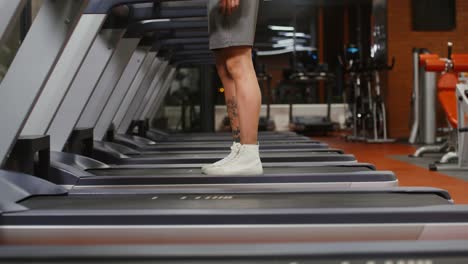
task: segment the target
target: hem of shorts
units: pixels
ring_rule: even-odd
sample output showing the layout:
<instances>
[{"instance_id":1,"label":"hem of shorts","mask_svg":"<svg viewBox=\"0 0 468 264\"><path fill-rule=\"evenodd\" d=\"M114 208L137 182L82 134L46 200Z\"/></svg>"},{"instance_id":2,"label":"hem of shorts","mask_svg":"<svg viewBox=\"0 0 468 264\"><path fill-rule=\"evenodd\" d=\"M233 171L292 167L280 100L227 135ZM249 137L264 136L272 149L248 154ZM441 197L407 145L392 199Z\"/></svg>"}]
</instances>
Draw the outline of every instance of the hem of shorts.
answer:
<instances>
[{"instance_id":1,"label":"hem of shorts","mask_svg":"<svg viewBox=\"0 0 468 264\"><path fill-rule=\"evenodd\" d=\"M253 43L251 42L228 42L224 43L213 45L210 44L209 48L211 49L209 50L214 50L227 48L231 47L248 46L253 46Z\"/></svg>"}]
</instances>

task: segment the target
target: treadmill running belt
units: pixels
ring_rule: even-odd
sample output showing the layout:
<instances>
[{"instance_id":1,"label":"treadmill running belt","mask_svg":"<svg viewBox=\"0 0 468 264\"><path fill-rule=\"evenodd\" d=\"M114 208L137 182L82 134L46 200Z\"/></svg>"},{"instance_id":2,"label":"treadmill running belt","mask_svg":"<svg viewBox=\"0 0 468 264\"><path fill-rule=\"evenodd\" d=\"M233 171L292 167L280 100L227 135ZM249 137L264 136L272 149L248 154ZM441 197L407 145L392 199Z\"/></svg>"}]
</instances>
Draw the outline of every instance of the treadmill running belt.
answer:
<instances>
[{"instance_id":1,"label":"treadmill running belt","mask_svg":"<svg viewBox=\"0 0 468 264\"><path fill-rule=\"evenodd\" d=\"M277 140L273 140L259 141L259 145L285 145L306 144L311 146L318 145L322 145L323 143L316 141L300 139L298 140L290 140L281 139ZM165 141L158 142L154 145L146 145L149 146L154 146L161 145L159 146L180 145L187 145L191 146L204 145L213 145L215 146L220 145L229 148L232 143L232 139L231 141L221 142L214 141L198 142L189 142L191 141L185 142L163 142Z\"/></svg>"},{"instance_id":2,"label":"treadmill running belt","mask_svg":"<svg viewBox=\"0 0 468 264\"><path fill-rule=\"evenodd\" d=\"M332 154L324 153L320 154L312 153L306 153L302 153L280 154L269 153L261 154L261 158L264 163L281 162L351 162L355 162L356 158L352 155L338 154ZM154 156L144 156L136 158L126 159L121 159L115 163L119 164L148 164L155 163L159 164L190 163L212 163L221 159L226 155L213 155L209 154L187 155L180 154L178 155L169 155L156 157Z\"/></svg>"},{"instance_id":3,"label":"treadmill running belt","mask_svg":"<svg viewBox=\"0 0 468 264\"><path fill-rule=\"evenodd\" d=\"M226 156L227 152L214 153L210 153L206 154L202 153L185 154L185 153L172 154L168 155L168 153L153 154L146 154L143 152L142 154L132 156L135 158L145 158L149 159L154 158L203 158L210 159L208 158L217 159L221 159ZM293 150L292 151L278 152L280 153L270 152L264 152L260 153L260 158L270 158L279 157L283 156L284 159L289 157L294 158L298 158L320 156L331 156L335 157L344 154L336 153L320 152L316 152L312 150L308 152L297 152Z\"/></svg>"},{"instance_id":4,"label":"treadmill running belt","mask_svg":"<svg viewBox=\"0 0 468 264\"><path fill-rule=\"evenodd\" d=\"M177 143L173 142L159 142L155 145L138 146L145 150L173 149L229 149L230 145L229 143L209 142L181 142ZM267 142L260 143L260 149L269 148L281 148L285 149L304 148L328 148L329 146L323 143L316 143L307 141L299 142L279 141L271 142L265 141ZM118 142L118 143L134 145L134 142Z\"/></svg>"},{"instance_id":5,"label":"treadmill running belt","mask_svg":"<svg viewBox=\"0 0 468 264\"><path fill-rule=\"evenodd\" d=\"M270 209L281 208L285 209L316 208L352 208L395 207L427 206L438 205L450 205L449 201L438 195L428 194L382 193L277 193L252 194L190 194L186 195L174 194L148 195L112 195L99 197L88 195L72 195L60 197L34 197L19 203L28 208L36 210L148 210L152 209L169 210L197 210L210 209L214 210L225 209Z\"/></svg>"},{"instance_id":6,"label":"treadmill running belt","mask_svg":"<svg viewBox=\"0 0 468 264\"><path fill-rule=\"evenodd\" d=\"M123 150L119 149L116 151L121 152L127 156L132 157L144 157L148 156L153 157L153 155L156 157L163 156L183 154L185 155L194 154L203 154L222 155L226 155L230 153L230 148L223 150L194 150L176 151L178 150L172 151L147 151L139 152L132 149L130 150ZM288 154L288 156L291 152L298 153L310 153L323 154L327 153L336 154L345 154L342 149L328 148L306 148L300 149L294 149L290 151L283 149L271 149L261 150L260 154L265 153L275 153Z\"/></svg>"},{"instance_id":7,"label":"treadmill running belt","mask_svg":"<svg viewBox=\"0 0 468 264\"><path fill-rule=\"evenodd\" d=\"M87 170L87 172L98 176L155 176L182 175L201 175L201 168L195 167L190 168L173 168L165 169L161 168L157 169L148 168L148 169L121 168L93 169ZM355 172L372 171L371 168L363 166L316 166L312 167L280 167L276 168L272 167L264 167L264 175L285 175L321 173Z\"/></svg>"}]
</instances>

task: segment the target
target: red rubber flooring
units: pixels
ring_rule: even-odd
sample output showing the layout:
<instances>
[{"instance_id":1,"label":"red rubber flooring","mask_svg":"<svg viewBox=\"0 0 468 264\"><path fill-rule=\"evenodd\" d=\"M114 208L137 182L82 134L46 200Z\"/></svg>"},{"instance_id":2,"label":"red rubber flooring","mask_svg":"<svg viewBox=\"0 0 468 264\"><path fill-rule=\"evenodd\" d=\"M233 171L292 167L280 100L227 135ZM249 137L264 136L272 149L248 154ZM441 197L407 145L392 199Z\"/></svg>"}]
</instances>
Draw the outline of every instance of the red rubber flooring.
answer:
<instances>
[{"instance_id":1,"label":"red rubber flooring","mask_svg":"<svg viewBox=\"0 0 468 264\"><path fill-rule=\"evenodd\" d=\"M448 190L457 204L468 204L468 181L466 181L437 172L432 172L426 169L404 162L392 159L388 156L397 155L407 155L414 152L415 148L408 145L395 143L389 144L369 144L352 142L348 142L339 137L321 137L317 140L327 143L332 147L342 149L347 153L354 154L359 161L375 164L379 170L389 170L395 172L399 180L401 186L419 186L434 187Z\"/></svg>"}]
</instances>

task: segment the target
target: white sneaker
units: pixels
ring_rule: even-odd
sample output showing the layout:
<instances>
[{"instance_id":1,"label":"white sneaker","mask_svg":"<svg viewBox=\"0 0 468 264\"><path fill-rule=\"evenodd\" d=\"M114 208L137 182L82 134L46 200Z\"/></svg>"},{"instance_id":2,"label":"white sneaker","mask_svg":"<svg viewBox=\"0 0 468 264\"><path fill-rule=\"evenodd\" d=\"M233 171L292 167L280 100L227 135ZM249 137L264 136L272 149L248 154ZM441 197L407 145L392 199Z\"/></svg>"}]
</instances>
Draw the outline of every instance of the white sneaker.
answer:
<instances>
[{"instance_id":1,"label":"white sneaker","mask_svg":"<svg viewBox=\"0 0 468 264\"><path fill-rule=\"evenodd\" d=\"M263 175L263 169L261 161L259 155L259 145L242 145L236 157L230 161L221 166L217 166L206 169L205 174L210 175L229 176L233 175L242 176L252 176Z\"/></svg>"},{"instance_id":2,"label":"white sneaker","mask_svg":"<svg viewBox=\"0 0 468 264\"><path fill-rule=\"evenodd\" d=\"M206 170L210 168L211 168L224 165L225 164L230 161L236 157L242 145L240 143L234 142L232 146L231 145L231 150L230 154L223 159L216 162L212 164L209 164L202 166L201 171L202 169L202 173L206 174Z\"/></svg>"}]
</instances>

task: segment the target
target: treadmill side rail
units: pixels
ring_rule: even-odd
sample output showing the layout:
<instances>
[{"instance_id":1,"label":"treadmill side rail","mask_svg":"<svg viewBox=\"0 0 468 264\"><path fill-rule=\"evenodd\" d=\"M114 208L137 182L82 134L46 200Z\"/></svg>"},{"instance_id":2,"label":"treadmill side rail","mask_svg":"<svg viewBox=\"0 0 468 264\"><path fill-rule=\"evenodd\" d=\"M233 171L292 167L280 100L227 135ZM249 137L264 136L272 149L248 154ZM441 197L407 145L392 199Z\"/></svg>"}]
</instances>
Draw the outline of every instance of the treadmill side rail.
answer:
<instances>
[{"instance_id":1,"label":"treadmill side rail","mask_svg":"<svg viewBox=\"0 0 468 264\"><path fill-rule=\"evenodd\" d=\"M0 213L5 213L23 211L27 211L27 208L16 203L23 200L24 200L33 196L46 195L63 195L68 193L66 189L33 176L19 173L0 170Z\"/></svg>"}]
</instances>

